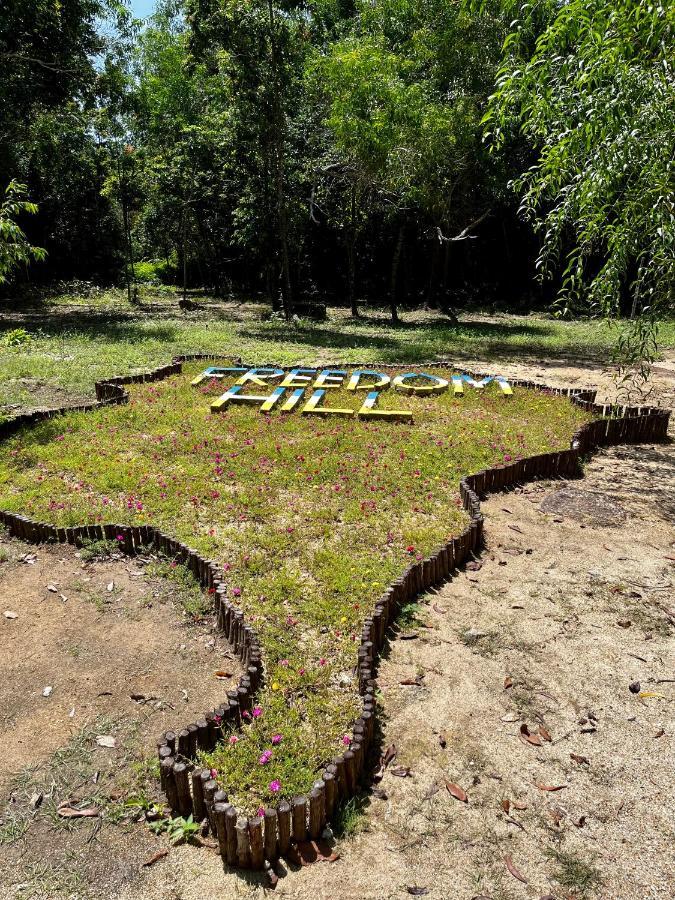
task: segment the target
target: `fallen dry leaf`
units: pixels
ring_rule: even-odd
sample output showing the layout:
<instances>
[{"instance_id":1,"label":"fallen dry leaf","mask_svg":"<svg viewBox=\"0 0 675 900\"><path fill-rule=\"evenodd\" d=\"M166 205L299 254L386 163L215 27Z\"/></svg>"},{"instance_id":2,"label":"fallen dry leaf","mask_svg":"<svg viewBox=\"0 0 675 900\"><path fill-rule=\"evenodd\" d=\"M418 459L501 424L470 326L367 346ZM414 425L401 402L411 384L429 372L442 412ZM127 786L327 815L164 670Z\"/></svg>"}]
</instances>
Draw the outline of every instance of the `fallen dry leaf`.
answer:
<instances>
[{"instance_id":1,"label":"fallen dry leaf","mask_svg":"<svg viewBox=\"0 0 675 900\"><path fill-rule=\"evenodd\" d=\"M511 688L513 685L513 680L511 676L506 676L504 680L504 684L503 686L505 690Z\"/></svg>"},{"instance_id":2,"label":"fallen dry leaf","mask_svg":"<svg viewBox=\"0 0 675 900\"><path fill-rule=\"evenodd\" d=\"M443 749L445 749L447 745L447 737L444 731L439 734L439 746Z\"/></svg>"},{"instance_id":3,"label":"fallen dry leaf","mask_svg":"<svg viewBox=\"0 0 675 900\"><path fill-rule=\"evenodd\" d=\"M565 815L564 811L557 807L553 807L548 810L548 812L553 821L555 826L559 827L561 822Z\"/></svg>"},{"instance_id":4,"label":"fallen dry leaf","mask_svg":"<svg viewBox=\"0 0 675 900\"><path fill-rule=\"evenodd\" d=\"M543 726L539 726L539 734L544 740L548 742L552 742L552 738L549 731Z\"/></svg>"},{"instance_id":5,"label":"fallen dry leaf","mask_svg":"<svg viewBox=\"0 0 675 900\"><path fill-rule=\"evenodd\" d=\"M666 731L662 728L653 736L655 740L656 739L664 736Z\"/></svg>"},{"instance_id":6,"label":"fallen dry leaf","mask_svg":"<svg viewBox=\"0 0 675 900\"><path fill-rule=\"evenodd\" d=\"M398 683L401 685L416 686L421 686L422 684L423 675L419 675L414 678L410 678L402 680Z\"/></svg>"},{"instance_id":7,"label":"fallen dry leaf","mask_svg":"<svg viewBox=\"0 0 675 900\"><path fill-rule=\"evenodd\" d=\"M164 849L157 852L150 857L142 863L142 867L148 867L154 865L158 861L163 858L167 856L169 852L168 849Z\"/></svg>"},{"instance_id":8,"label":"fallen dry leaf","mask_svg":"<svg viewBox=\"0 0 675 900\"><path fill-rule=\"evenodd\" d=\"M392 775L399 777L406 777L410 776L410 768L403 766L396 766L389 770Z\"/></svg>"},{"instance_id":9,"label":"fallen dry leaf","mask_svg":"<svg viewBox=\"0 0 675 900\"><path fill-rule=\"evenodd\" d=\"M565 789L568 785L548 785L541 783L537 781L533 781L534 785L539 789L543 791L550 792L561 791L559 790Z\"/></svg>"},{"instance_id":10,"label":"fallen dry leaf","mask_svg":"<svg viewBox=\"0 0 675 900\"><path fill-rule=\"evenodd\" d=\"M425 794L422 800L428 800L438 792L440 788L438 784L433 782Z\"/></svg>"},{"instance_id":11,"label":"fallen dry leaf","mask_svg":"<svg viewBox=\"0 0 675 900\"><path fill-rule=\"evenodd\" d=\"M542 741L539 735L530 732L527 724L522 724L520 728L520 738L523 743L538 746L542 746Z\"/></svg>"},{"instance_id":12,"label":"fallen dry leaf","mask_svg":"<svg viewBox=\"0 0 675 900\"><path fill-rule=\"evenodd\" d=\"M516 525L510 524L509 523L507 527L516 532L520 534L524 533L520 527Z\"/></svg>"},{"instance_id":13,"label":"fallen dry leaf","mask_svg":"<svg viewBox=\"0 0 675 900\"><path fill-rule=\"evenodd\" d=\"M506 856L504 859L505 864L510 874L515 878L525 884L528 883L526 878L519 871L514 865L510 856Z\"/></svg>"},{"instance_id":14,"label":"fallen dry leaf","mask_svg":"<svg viewBox=\"0 0 675 900\"><path fill-rule=\"evenodd\" d=\"M570 758L577 763L581 765L585 764L590 766L590 761L587 757L574 753L570 753Z\"/></svg>"},{"instance_id":15,"label":"fallen dry leaf","mask_svg":"<svg viewBox=\"0 0 675 900\"><path fill-rule=\"evenodd\" d=\"M458 785L445 779L445 785L449 793L456 799L461 802L466 803L468 802L468 797L465 791Z\"/></svg>"},{"instance_id":16,"label":"fallen dry leaf","mask_svg":"<svg viewBox=\"0 0 675 900\"><path fill-rule=\"evenodd\" d=\"M429 889L427 887L411 886L407 886L406 889L407 893L414 896L421 896L425 895L429 893Z\"/></svg>"},{"instance_id":17,"label":"fallen dry leaf","mask_svg":"<svg viewBox=\"0 0 675 900\"><path fill-rule=\"evenodd\" d=\"M89 807L81 809L71 806L70 801L64 801L57 809L57 813L59 817L66 818L97 817L101 811L98 808L94 807Z\"/></svg>"},{"instance_id":18,"label":"fallen dry leaf","mask_svg":"<svg viewBox=\"0 0 675 900\"><path fill-rule=\"evenodd\" d=\"M578 820L572 822L574 823L575 827L580 828L584 827L586 820L586 816L582 814Z\"/></svg>"},{"instance_id":19,"label":"fallen dry leaf","mask_svg":"<svg viewBox=\"0 0 675 900\"><path fill-rule=\"evenodd\" d=\"M509 814L510 810L510 806L511 806L509 798L505 798L501 800L501 804L503 811L507 814Z\"/></svg>"},{"instance_id":20,"label":"fallen dry leaf","mask_svg":"<svg viewBox=\"0 0 675 900\"><path fill-rule=\"evenodd\" d=\"M216 678L221 679L226 679L232 677L232 673L228 672L224 670L217 670L214 674Z\"/></svg>"}]
</instances>

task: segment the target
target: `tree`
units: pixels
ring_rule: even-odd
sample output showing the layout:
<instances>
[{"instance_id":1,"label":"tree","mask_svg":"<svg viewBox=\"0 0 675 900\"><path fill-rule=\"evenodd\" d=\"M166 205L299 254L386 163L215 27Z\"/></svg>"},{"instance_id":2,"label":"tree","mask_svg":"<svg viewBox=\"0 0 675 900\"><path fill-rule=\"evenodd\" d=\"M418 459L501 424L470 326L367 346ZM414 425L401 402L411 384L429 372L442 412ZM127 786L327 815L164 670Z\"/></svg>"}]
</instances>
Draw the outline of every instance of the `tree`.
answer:
<instances>
[{"instance_id":1,"label":"tree","mask_svg":"<svg viewBox=\"0 0 675 900\"><path fill-rule=\"evenodd\" d=\"M26 199L26 187L12 180L5 190L5 197L0 207L0 285L8 282L13 271L21 265L27 265L32 261L42 261L47 257L43 249L31 245L22 229L17 222L17 218L23 213L35 214L39 210L35 204Z\"/></svg>"},{"instance_id":2,"label":"tree","mask_svg":"<svg viewBox=\"0 0 675 900\"><path fill-rule=\"evenodd\" d=\"M392 233L389 287L392 321L397 322L399 272L407 234L415 230L425 232L432 245L429 294L439 293L438 246L445 248L441 293L446 291L450 246L458 240L468 239L470 230L484 220L490 203L484 188L490 184L486 171L486 155L481 146L481 116L498 60L499 30L495 20L467 15L456 5L437 0L382 0L360 3L353 33L335 43L317 64L327 104L326 123L332 135L335 159L327 170L333 178L337 170L354 203L363 198L379 206ZM349 253L353 253L354 229L349 228ZM454 239L449 236L452 229L461 232Z\"/></svg>"},{"instance_id":3,"label":"tree","mask_svg":"<svg viewBox=\"0 0 675 900\"><path fill-rule=\"evenodd\" d=\"M643 372L656 353L656 316L672 304L675 275L675 204L673 198L675 166L675 80L674 76L675 6L644 0L568 0L563 4L550 0L536 5L509 2L498 4L501 11L516 17L504 46L504 58L484 124L495 149L517 130L536 148L537 160L512 183L522 198L521 212L542 238L537 266L542 279L562 272L559 300L564 311L584 305L613 319L625 311L636 317L634 326L623 332L617 346L623 364L638 364Z\"/></svg>"}]
</instances>

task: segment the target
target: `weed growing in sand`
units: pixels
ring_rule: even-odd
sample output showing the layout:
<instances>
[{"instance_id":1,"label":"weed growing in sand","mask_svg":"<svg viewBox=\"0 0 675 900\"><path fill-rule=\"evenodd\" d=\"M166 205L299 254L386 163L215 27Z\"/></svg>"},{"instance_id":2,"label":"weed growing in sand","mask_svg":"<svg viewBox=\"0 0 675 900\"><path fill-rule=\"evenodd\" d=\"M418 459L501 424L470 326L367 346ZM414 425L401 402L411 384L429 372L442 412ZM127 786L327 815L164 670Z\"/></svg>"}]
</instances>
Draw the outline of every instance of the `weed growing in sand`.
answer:
<instances>
[{"instance_id":1,"label":"weed growing in sand","mask_svg":"<svg viewBox=\"0 0 675 900\"><path fill-rule=\"evenodd\" d=\"M548 850L546 854L558 864L553 876L560 885L571 890L579 897L586 897L602 884L601 874L597 868L574 853L552 850Z\"/></svg>"}]
</instances>

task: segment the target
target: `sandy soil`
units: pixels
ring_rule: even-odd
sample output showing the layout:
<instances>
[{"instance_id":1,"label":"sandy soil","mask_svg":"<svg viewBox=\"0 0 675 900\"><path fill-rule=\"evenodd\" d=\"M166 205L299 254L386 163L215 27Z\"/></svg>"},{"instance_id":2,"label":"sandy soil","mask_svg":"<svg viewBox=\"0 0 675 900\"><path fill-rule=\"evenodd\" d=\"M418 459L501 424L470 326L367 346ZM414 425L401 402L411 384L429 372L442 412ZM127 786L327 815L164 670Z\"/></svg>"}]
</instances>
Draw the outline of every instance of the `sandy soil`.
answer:
<instances>
[{"instance_id":1,"label":"sandy soil","mask_svg":"<svg viewBox=\"0 0 675 900\"><path fill-rule=\"evenodd\" d=\"M357 835L339 842L340 861L285 872L274 893L299 900L380 900L418 895L440 900L595 897L611 900L671 899L675 883L675 800L673 795L675 670L673 565L675 554L675 447L670 445L614 448L595 456L581 481L532 484L485 501L487 550L479 562L421 601L417 640L395 641L379 675L384 716L383 746L396 745L397 764L410 767L410 778L386 773L377 794L369 794ZM28 873L14 854L10 877L5 869L0 897L107 896L127 900L226 900L267 894L259 876L224 871L220 858L209 848L177 847L149 868L140 864L167 843L139 825L127 830L107 825L90 846L91 827L86 823L55 839L75 854L83 876L74 884ZM155 675L161 664L137 659L145 644L137 640L113 677L120 699L136 689L181 703L177 683L192 693L190 668L175 651L182 639L175 622L155 649L172 669L170 678ZM68 717L69 696L43 658L36 666L24 720L18 712L16 730L25 742L52 731L20 723L54 701ZM51 560L45 565L26 630L45 603L68 608L72 589ZM542 365L517 372L549 382L599 384L603 376L588 369L558 372ZM100 684L111 682L101 663L80 680L77 707L98 711ZM667 404L675 381L668 370L658 375L657 398ZM45 583L58 577L68 602L44 595ZM466 790L468 802L457 801L446 788L446 780ZM98 638L100 655L115 645L110 632ZM65 640L61 634L49 638L53 653ZM42 685L55 683L53 696L41 698ZM13 737L19 757L32 754ZM418 674L421 686L400 685ZM14 588L5 603L16 609ZM68 731L55 733L50 748ZM535 738L523 740L522 726Z\"/></svg>"},{"instance_id":2,"label":"sandy soil","mask_svg":"<svg viewBox=\"0 0 675 900\"><path fill-rule=\"evenodd\" d=\"M49 756L66 742L71 733L98 716L110 718L143 712L140 737L151 743L161 732L204 712L204 702L221 700L230 684L213 678L213 672L226 664L231 672L240 672L227 643L218 638L211 621L190 628L180 611L167 600L172 587L145 576L142 561L124 559L84 564L71 547L35 547L8 540L2 546L11 550L12 558L0 566L0 612L16 613L16 618L0 617L0 741L4 749L0 762L0 788L12 774Z\"/></svg>"}]
</instances>

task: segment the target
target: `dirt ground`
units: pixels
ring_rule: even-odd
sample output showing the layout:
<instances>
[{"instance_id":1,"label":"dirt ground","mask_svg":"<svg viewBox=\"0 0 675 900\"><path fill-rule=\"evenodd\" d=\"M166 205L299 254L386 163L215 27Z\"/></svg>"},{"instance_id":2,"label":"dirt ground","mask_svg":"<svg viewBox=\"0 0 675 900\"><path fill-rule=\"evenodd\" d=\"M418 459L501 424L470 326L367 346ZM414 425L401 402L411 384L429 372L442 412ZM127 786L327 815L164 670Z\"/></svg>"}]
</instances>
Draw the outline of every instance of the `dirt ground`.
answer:
<instances>
[{"instance_id":1,"label":"dirt ground","mask_svg":"<svg viewBox=\"0 0 675 900\"><path fill-rule=\"evenodd\" d=\"M384 722L383 747L396 745L396 765L410 768L409 778L388 772L352 821L353 835L336 843L341 859L284 873L274 894L298 900L385 900L418 895L440 900L595 897L610 900L672 898L675 892L675 803L672 774L675 762L675 590L675 447L671 445L611 448L592 459L582 481L537 483L485 500L487 549L480 560L420 602L415 640L394 641L379 674ZM87 569L98 592L112 580L124 587L123 600L100 613L73 582L82 578L81 561L61 549L41 551L33 566L17 561L0 564L0 607L18 612L18 619L5 620L0 659L0 729L16 767L45 760L76 731L68 713L74 705L78 722L117 717L123 750L93 750L84 768L104 769L100 756L116 755L118 771L176 717L174 711L128 700L132 691L170 701L184 719L214 672L207 625L189 629L170 604L144 605L141 597L163 590L135 576L135 560ZM224 900L268 894L260 878L224 871L219 856L209 847L176 847L150 867L141 864L169 844L142 825L81 820L64 824L37 812L27 835L0 845L1 898L111 896L120 900ZM557 370L543 364L530 368L509 366L500 371L559 383L601 386L606 375L586 368ZM655 398L672 406L675 366L667 360L655 375ZM59 797L71 792L73 778L55 778ZM3 545L15 556L34 551L13 541ZM445 782L462 787L468 802L452 797ZM68 648L80 644L92 655L75 660ZM54 686L50 698L41 696L45 685ZM34 837L47 851L36 854ZM13 787L25 799L29 787ZM420 685L400 684L417 676Z\"/></svg>"},{"instance_id":2,"label":"dirt ground","mask_svg":"<svg viewBox=\"0 0 675 900\"><path fill-rule=\"evenodd\" d=\"M126 852L110 826L99 836L100 821L65 821L57 815L58 804L68 800L91 800L98 809L139 792L154 800L157 785L149 766L159 733L201 716L207 707L219 704L242 672L238 661L216 631L210 616L193 625L181 608L181 585L146 573L145 558L85 562L71 546L33 546L5 538L0 538L0 738L3 749L0 765L0 896L44 896L95 877L91 864L103 862L109 887L115 885L123 873L109 871L115 857L134 857L152 838L141 830L128 837ZM43 891L40 865L65 876ZM105 849L93 854L87 842L94 831ZM215 671L230 671L231 679L215 678ZM8 886L25 885L20 893Z\"/></svg>"}]
</instances>

